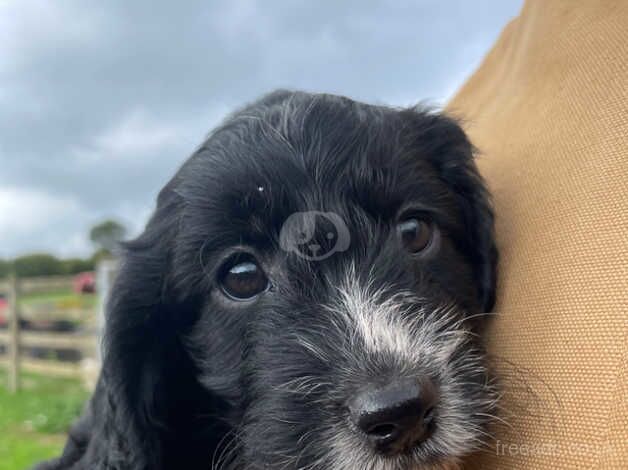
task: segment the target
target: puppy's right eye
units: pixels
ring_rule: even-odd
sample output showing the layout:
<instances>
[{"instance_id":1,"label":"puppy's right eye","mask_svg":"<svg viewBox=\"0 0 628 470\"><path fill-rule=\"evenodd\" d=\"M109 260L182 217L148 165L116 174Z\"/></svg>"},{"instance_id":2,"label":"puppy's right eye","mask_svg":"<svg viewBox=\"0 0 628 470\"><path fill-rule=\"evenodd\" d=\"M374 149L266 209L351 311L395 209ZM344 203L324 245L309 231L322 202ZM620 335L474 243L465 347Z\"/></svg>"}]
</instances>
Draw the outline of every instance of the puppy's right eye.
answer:
<instances>
[{"instance_id":1,"label":"puppy's right eye","mask_svg":"<svg viewBox=\"0 0 628 470\"><path fill-rule=\"evenodd\" d=\"M397 227L398 232L403 245L408 252L415 254L423 251L431 244L433 233L433 226L428 222L419 218L413 217L404 220L399 223Z\"/></svg>"},{"instance_id":2,"label":"puppy's right eye","mask_svg":"<svg viewBox=\"0 0 628 470\"><path fill-rule=\"evenodd\" d=\"M228 297L234 300L247 300L251 299L267 289L269 285L268 279L256 260L252 255L240 253L228 260L220 271L218 279L221 289Z\"/></svg>"}]
</instances>

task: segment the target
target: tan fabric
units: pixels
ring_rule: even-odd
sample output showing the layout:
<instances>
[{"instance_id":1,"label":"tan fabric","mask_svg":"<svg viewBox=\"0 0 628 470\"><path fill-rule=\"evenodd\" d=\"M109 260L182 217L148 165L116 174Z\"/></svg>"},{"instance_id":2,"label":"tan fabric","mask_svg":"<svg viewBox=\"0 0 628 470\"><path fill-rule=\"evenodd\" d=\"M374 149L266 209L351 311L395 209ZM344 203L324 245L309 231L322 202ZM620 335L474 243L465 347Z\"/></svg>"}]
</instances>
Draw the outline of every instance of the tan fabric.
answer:
<instances>
[{"instance_id":1,"label":"tan fabric","mask_svg":"<svg viewBox=\"0 0 628 470\"><path fill-rule=\"evenodd\" d=\"M628 469L628 142L628 0L528 0L519 18L512 20L482 64L449 105L450 111L466 119L467 131L482 153L478 163L493 192L497 216L497 235L501 253L498 316L491 328L489 349L494 353L504 378L503 415L513 427L496 428L497 447L469 460L468 469Z\"/></svg>"}]
</instances>

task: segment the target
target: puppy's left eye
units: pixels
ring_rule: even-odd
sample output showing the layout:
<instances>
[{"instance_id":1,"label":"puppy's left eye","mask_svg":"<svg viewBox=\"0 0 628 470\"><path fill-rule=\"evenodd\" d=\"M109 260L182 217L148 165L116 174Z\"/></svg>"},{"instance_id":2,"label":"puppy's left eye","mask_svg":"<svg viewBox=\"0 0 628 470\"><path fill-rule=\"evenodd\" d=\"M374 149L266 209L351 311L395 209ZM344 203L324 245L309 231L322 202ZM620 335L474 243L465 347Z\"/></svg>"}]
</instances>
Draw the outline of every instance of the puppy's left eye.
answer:
<instances>
[{"instance_id":1,"label":"puppy's left eye","mask_svg":"<svg viewBox=\"0 0 628 470\"><path fill-rule=\"evenodd\" d=\"M218 281L223 292L232 299L237 300L246 300L251 299L267 289L269 285L268 279L260 266L253 256L240 254L227 261L220 272Z\"/></svg>"},{"instance_id":2,"label":"puppy's left eye","mask_svg":"<svg viewBox=\"0 0 628 470\"><path fill-rule=\"evenodd\" d=\"M430 222L417 218L408 218L398 223L397 228L400 239L404 247L411 253L418 253L423 251L428 248L433 236L433 226Z\"/></svg>"}]
</instances>

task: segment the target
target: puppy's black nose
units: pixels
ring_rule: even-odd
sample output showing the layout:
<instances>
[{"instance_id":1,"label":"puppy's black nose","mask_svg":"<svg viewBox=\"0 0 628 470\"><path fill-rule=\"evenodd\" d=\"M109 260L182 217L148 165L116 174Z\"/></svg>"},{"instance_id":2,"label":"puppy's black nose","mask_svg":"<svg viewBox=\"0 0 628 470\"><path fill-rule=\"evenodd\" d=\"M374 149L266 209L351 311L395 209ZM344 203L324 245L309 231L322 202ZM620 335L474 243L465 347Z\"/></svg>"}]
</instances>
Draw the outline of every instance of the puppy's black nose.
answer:
<instances>
[{"instance_id":1,"label":"puppy's black nose","mask_svg":"<svg viewBox=\"0 0 628 470\"><path fill-rule=\"evenodd\" d=\"M390 383L383 387L367 389L355 396L349 403L351 418L356 427L364 433L369 444L378 452L388 455L394 455L405 451L425 440L432 430L434 418L434 409L438 399L436 389L431 381L425 380L404 379Z\"/></svg>"}]
</instances>

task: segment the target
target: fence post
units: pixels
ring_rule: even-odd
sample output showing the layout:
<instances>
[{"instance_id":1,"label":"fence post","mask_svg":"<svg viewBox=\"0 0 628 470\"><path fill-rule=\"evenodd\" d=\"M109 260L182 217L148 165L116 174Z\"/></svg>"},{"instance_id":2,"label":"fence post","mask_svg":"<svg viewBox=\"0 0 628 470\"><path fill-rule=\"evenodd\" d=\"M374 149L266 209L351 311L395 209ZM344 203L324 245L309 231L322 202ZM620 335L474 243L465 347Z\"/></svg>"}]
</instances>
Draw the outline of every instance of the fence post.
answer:
<instances>
[{"instance_id":1,"label":"fence post","mask_svg":"<svg viewBox=\"0 0 628 470\"><path fill-rule=\"evenodd\" d=\"M102 365L102 361L104 353L102 341L105 328L106 318L106 306L119 266L119 261L115 259L101 259L97 266L97 274L96 283L98 298L98 340L99 346L97 350L97 359Z\"/></svg>"},{"instance_id":2,"label":"fence post","mask_svg":"<svg viewBox=\"0 0 628 470\"><path fill-rule=\"evenodd\" d=\"M11 393L16 393L20 387L20 376L19 337L20 329L18 300L19 294L19 287L16 275L11 275L9 279L8 304L9 320L9 373L8 375L9 389Z\"/></svg>"}]
</instances>

